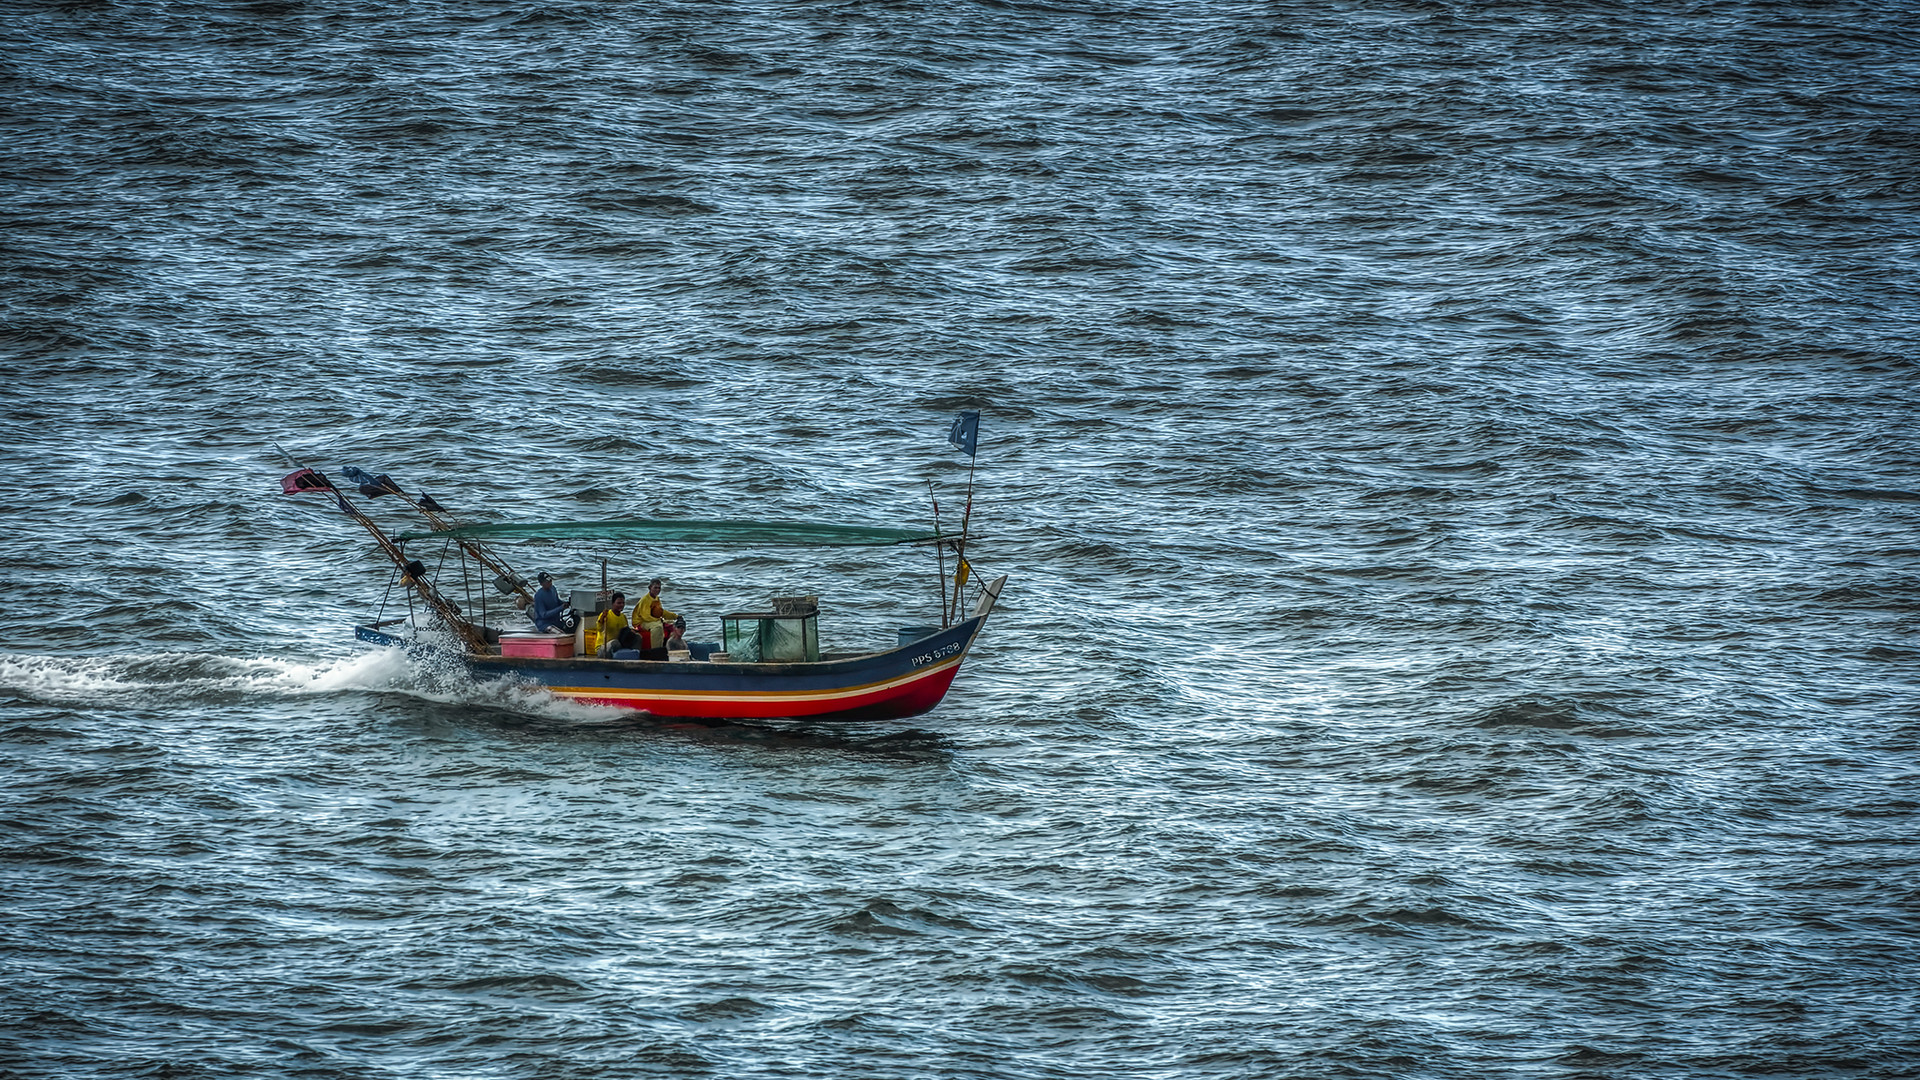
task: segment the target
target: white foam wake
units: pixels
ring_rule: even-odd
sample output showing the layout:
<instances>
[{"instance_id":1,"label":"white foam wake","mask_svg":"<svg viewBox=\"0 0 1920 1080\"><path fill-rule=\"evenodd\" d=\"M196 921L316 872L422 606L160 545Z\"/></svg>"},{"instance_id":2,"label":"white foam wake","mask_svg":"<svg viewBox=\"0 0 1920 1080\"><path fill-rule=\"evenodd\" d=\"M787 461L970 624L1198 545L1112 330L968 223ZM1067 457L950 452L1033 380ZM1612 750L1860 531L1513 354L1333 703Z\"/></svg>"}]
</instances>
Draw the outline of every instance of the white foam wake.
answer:
<instances>
[{"instance_id":1,"label":"white foam wake","mask_svg":"<svg viewBox=\"0 0 1920 1080\"><path fill-rule=\"evenodd\" d=\"M241 657L193 653L161 653L73 656L0 653L0 693L12 693L45 703L67 707L168 700L181 702L257 698L279 699L362 693L397 693L435 702L495 708L570 723L604 722L627 714L625 710L582 704L555 696L536 686L499 681L477 682L457 663L411 657L399 648L383 648L340 657L306 660L277 657Z\"/></svg>"}]
</instances>

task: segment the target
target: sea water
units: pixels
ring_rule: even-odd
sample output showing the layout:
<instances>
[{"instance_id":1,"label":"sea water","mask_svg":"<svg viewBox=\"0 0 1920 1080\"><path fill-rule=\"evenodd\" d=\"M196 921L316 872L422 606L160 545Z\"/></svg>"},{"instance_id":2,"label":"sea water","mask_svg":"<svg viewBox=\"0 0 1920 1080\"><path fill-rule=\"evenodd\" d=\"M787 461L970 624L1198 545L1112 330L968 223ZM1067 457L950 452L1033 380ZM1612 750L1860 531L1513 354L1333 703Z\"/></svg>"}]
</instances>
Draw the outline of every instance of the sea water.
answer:
<instances>
[{"instance_id":1,"label":"sea water","mask_svg":"<svg viewBox=\"0 0 1920 1080\"><path fill-rule=\"evenodd\" d=\"M1912 4L1318 3L104 3L6 4L0 23L0 298L0 597L0 1072L19 1077L1884 1077L1920 1075L1915 861L1920 487L1915 441L1917 12ZM905 723L692 725L560 701L356 644L350 626L404 609L384 558L324 497L278 494L292 463L385 472L465 519L756 518L917 527L967 528L975 579L1010 575L985 633L942 706ZM580 542L507 548L516 571L635 594L654 575L696 639L778 595L818 595L824 649L877 648L941 617L940 569L928 550L706 549ZM960 409L982 411L977 459L944 441ZM393 528L419 527L386 498L364 503Z\"/></svg>"}]
</instances>

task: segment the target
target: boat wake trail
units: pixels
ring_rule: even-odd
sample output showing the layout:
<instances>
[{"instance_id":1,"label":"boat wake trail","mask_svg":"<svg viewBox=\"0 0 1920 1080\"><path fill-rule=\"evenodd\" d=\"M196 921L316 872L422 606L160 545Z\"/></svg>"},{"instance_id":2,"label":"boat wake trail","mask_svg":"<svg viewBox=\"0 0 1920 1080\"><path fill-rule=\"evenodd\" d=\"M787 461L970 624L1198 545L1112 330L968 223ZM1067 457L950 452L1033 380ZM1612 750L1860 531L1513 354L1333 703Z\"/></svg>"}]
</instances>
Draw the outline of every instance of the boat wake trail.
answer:
<instances>
[{"instance_id":1,"label":"boat wake trail","mask_svg":"<svg viewBox=\"0 0 1920 1080\"><path fill-rule=\"evenodd\" d=\"M397 694L437 703L506 711L561 723L604 723L630 715L623 711L557 699L538 687L514 683L474 681L460 664L428 654L409 654L397 649L380 649L367 653L316 661L193 653L118 654L83 657L0 654L0 693L51 706L185 704L232 704L371 693Z\"/></svg>"},{"instance_id":2,"label":"boat wake trail","mask_svg":"<svg viewBox=\"0 0 1920 1080\"><path fill-rule=\"evenodd\" d=\"M55 705L94 703L123 697L142 700L198 701L243 700L263 695L282 698L399 688L411 678L407 658L398 654L369 654L318 661L236 657L196 653L156 653L84 656L80 657L0 654L0 691Z\"/></svg>"}]
</instances>

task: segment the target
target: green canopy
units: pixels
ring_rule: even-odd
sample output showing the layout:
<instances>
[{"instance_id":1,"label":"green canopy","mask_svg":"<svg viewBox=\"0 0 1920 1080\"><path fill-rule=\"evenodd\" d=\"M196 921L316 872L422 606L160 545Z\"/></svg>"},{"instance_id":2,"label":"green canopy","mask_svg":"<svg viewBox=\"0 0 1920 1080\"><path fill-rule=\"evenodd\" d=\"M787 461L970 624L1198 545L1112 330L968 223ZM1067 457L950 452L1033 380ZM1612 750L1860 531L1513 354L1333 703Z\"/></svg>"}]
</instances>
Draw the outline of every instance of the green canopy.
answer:
<instances>
[{"instance_id":1,"label":"green canopy","mask_svg":"<svg viewBox=\"0 0 1920 1080\"><path fill-rule=\"evenodd\" d=\"M404 541L435 539L514 540L618 539L713 546L880 546L934 540L934 533L895 528L804 523L698 520L621 519L617 520L482 524L437 531L403 533L398 539Z\"/></svg>"}]
</instances>

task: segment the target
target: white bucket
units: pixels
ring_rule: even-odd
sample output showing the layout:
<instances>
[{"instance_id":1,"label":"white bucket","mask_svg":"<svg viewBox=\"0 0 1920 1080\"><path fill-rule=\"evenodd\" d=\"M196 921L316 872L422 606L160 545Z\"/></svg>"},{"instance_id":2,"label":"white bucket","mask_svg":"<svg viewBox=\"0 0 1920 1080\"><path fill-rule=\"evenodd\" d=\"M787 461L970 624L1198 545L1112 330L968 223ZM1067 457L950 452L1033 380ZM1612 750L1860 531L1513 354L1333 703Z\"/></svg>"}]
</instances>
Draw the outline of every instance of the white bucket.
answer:
<instances>
[{"instance_id":1,"label":"white bucket","mask_svg":"<svg viewBox=\"0 0 1920 1080\"><path fill-rule=\"evenodd\" d=\"M670 662L688 662L691 658L691 650L683 650L669 649L667 657Z\"/></svg>"},{"instance_id":2,"label":"white bucket","mask_svg":"<svg viewBox=\"0 0 1920 1080\"><path fill-rule=\"evenodd\" d=\"M728 653L723 651L715 651L709 654L708 661L714 663L726 663L730 662L730 657Z\"/></svg>"}]
</instances>

